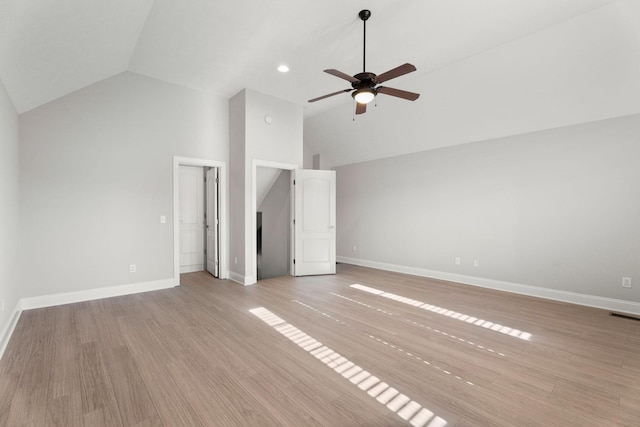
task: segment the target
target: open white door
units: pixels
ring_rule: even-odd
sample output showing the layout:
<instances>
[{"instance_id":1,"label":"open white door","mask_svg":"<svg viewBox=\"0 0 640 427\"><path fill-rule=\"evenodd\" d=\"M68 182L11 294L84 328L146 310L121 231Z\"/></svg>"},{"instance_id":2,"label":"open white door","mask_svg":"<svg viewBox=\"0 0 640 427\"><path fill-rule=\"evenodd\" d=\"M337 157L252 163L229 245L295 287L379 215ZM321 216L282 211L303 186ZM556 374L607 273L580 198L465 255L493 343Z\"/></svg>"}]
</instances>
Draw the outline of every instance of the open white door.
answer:
<instances>
[{"instance_id":1,"label":"open white door","mask_svg":"<svg viewBox=\"0 0 640 427\"><path fill-rule=\"evenodd\" d=\"M315 170L299 170L293 170L294 218L294 254L293 275L298 276L328 274L336 274L336 231L335 227L336 213L336 188L335 171Z\"/></svg>"},{"instance_id":2,"label":"open white door","mask_svg":"<svg viewBox=\"0 0 640 427\"><path fill-rule=\"evenodd\" d=\"M206 173L206 263L206 269L215 277L219 277L219 237L218 192L218 168L209 168Z\"/></svg>"}]
</instances>

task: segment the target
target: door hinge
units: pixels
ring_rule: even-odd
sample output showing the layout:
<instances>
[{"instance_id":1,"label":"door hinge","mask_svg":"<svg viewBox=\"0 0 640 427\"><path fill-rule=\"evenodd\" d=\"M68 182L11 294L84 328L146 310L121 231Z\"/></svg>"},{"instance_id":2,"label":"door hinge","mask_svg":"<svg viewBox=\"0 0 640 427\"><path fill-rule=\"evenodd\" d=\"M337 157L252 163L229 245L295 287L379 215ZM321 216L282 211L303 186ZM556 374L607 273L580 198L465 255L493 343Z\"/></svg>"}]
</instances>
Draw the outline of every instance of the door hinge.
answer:
<instances>
[{"instance_id":1,"label":"door hinge","mask_svg":"<svg viewBox=\"0 0 640 427\"><path fill-rule=\"evenodd\" d=\"M218 184L219 182L219 180L216 176L215 183Z\"/></svg>"},{"instance_id":2,"label":"door hinge","mask_svg":"<svg viewBox=\"0 0 640 427\"><path fill-rule=\"evenodd\" d=\"M293 183L293 185L296 185L296 182L294 178Z\"/></svg>"},{"instance_id":3,"label":"door hinge","mask_svg":"<svg viewBox=\"0 0 640 427\"><path fill-rule=\"evenodd\" d=\"M294 226L296 222L294 218L293 221Z\"/></svg>"},{"instance_id":4,"label":"door hinge","mask_svg":"<svg viewBox=\"0 0 640 427\"><path fill-rule=\"evenodd\" d=\"M296 260L294 258L293 260L293 264L295 265L296 264Z\"/></svg>"}]
</instances>

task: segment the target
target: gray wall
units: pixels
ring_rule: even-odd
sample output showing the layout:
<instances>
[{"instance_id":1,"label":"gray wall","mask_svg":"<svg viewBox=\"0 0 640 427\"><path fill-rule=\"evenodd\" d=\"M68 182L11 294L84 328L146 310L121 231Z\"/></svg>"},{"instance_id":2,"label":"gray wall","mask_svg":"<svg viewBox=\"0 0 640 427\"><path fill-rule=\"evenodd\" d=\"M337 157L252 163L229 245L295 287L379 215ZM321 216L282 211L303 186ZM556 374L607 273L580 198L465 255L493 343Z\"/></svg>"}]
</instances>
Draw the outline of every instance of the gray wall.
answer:
<instances>
[{"instance_id":1,"label":"gray wall","mask_svg":"<svg viewBox=\"0 0 640 427\"><path fill-rule=\"evenodd\" d=\"M226 100L135 74L125 72L36 109L20 115L20 221L22 284L22 298L173 278L173 252L172 163L174 155L221 161L228 161L228 109ZM137 264L137 273L129 273L129 264ZM159 220L161 214L168 218L164 225Z\"/></svg>"},{"instance_id":2,"label":"gray wall","mask_svg":"<svg viewBox=\"0 0 640 427\"><path fill-rule=\"evenodd\" d=\"M19 244L18 229L19 222L18 209L18 190L19 186L18 175L18 115L11 101L1 80L0 81L0 298L4 303L4 309L0 308L0 339L4 336L5 328L10 324L10 317L17 305L19 297L19 288L18 251Z\"/></svg>"},{"instance_id":3,"label":"gray wall","mask_svg":"<svg viewBox=\"0 0 640 427\"><path fill-rule=\"evenodd\" d=\"M640 138L640 114L554 129L337 167L337 210L338 256L362 263L399 266L489 279L630 301L640 302ZM623 289L620 282L624 275L635 279L633 289ZM461 258L461 265L454 264L456 256Z\"/></svg>"},{"instance_id":4,"label":"gray wall","mask_svg":"<svg viewBox=\"0 0 640 427\"><path fill-rule=\"evenodd\" d=\"M290 171L283 171L278 177L258 209L262 214L262 265L261 274L263 279L288 275L290 267L290 255L291 197Z\"/></svg>"}]
</instances>

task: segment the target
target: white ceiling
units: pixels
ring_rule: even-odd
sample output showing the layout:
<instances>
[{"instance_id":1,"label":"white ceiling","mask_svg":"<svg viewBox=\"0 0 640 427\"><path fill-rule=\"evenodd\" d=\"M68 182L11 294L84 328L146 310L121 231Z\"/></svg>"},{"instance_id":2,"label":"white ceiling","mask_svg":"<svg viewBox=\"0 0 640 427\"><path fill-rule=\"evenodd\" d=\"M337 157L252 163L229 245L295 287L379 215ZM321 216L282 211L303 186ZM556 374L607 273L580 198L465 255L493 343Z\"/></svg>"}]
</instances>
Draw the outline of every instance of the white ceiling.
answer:
<instances>
[{"instance_id":1,"label":"white ceiling","mask_svg":"<svg viewBox=\"0 0 640 427\"><path fill-rule=\"evenodd\" d=\"M411 90L411 80L452 63L522 37L607 4L615 0L407 0L391 2L387 0L272 0L57 0L0 0L0 77L19 112L24 112L125 70L229 98L245 87L304 105L306 117L351 101L346 94L312 104L305 103L307 99L349 87L348 83L322 72L325 68L335 68L352 75L362 70L362 24L357 15L362 8L370 9L373 15L367 23L367 70L379 74L405 62L413 63L419 69L411 78L399 77L391 86ZM276 65L287 63L292 70L287 74L277 73Z\"/></svg>"}]
</instances>

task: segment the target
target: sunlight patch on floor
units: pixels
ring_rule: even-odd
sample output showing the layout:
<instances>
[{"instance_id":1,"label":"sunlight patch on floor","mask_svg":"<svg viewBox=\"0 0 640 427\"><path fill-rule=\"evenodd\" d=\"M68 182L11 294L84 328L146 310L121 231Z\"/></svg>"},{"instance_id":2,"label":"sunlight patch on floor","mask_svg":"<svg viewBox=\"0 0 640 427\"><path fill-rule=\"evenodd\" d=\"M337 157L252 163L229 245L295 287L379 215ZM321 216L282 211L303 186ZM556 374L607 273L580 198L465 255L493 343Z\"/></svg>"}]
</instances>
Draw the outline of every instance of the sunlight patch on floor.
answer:
<instances>
[{"instance_id":1,"label":"sunlight patch on floor","mask_svg":"<svg viewBox=\"0 0 640 427\"><path fill-rule=\"evenodd\" d=\"M258 307L248 311L292 341L319 360L382 404L415 427L445 427L447 422L424 407L373 375L308 335L294 326L288 323L264 307Z\"/></svg>"},{"instance_id":2,"label":"sunlight patch on floor","mask_svg":"<svg viewBox=\"0 0 640 427\"><path fill-rule=\"evenodd\" d=\"M340 298L374 310L389 316L395 316L399 318L403 321L414 326L422 328L445 337L474 347L480 350L503 357L507 356L503 353L474 342L435 328L398 316L392 313L357 300L332 292L330 293L332 295Z\"/></svg>"},{"instance_id":3,"label":"sunlight patch on floor","mask_svg":"<svg viewBox=\"0 0 640 427\"><path fill-rule=\"evenodd\" d=\"M473 386L475 384L466 380L459 376L454 374L439 366L433 361L427 360L426 356L422 356L403 349L400 345L395 345L390 343L379 337L360 331L357 333L362 333L366 336L378 342L379 343L395 350L407 357L418 361L434 369L451 376L458 380L462 381L469 385ZM331 315L309 305L298 300L292 300L292 302L299 304L306 308L315 312L331 320L344 326L351 327L347 323ZM498 353L491 349L486 349L487 351L504 356L502 353ZM455 336L442 332L445 335L457 339ZM332 295L340 296L340 295L332 293ZM484 349L483 345L478 347ZM418 325L416 322L409 322ZM464 341L461 338L457 340ZM349 298L345 297L345 299L350 300Z\"/></svg>"},{"instance_id":4,"label":"sunlight patch on floor","mask_svg":"<svg viewBox=\"0 0 640 427\"><path fill-rule=\"evenodd\" d=\"M374 288L358 284L354 284L349 287L356 289L413 306L458 320L462 321L466 323L481 327L510 336L524 340L530 340L532 334L492 322L444 308L432 305L416 300L390 293Z\"/></svg>"}]
</instances>

